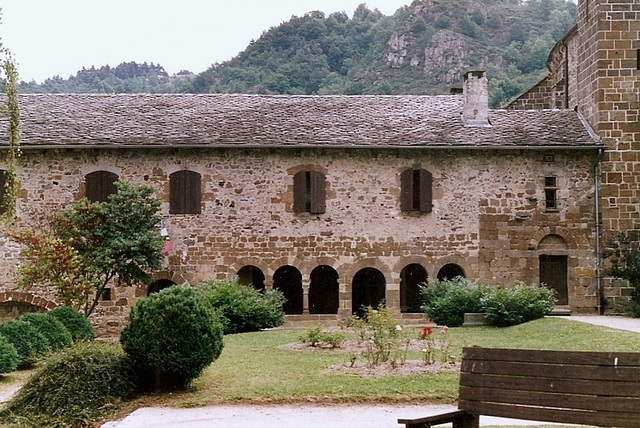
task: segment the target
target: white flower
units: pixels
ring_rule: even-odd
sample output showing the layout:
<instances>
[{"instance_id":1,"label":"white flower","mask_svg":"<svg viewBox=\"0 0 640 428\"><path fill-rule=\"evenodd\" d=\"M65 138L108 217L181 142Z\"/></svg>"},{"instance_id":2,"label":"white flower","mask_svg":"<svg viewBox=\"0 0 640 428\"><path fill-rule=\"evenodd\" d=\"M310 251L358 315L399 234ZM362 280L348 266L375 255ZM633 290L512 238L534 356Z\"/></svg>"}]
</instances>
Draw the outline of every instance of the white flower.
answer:
<instances>
[{"instance_id":1,"label":"white flower","mask_svg":"<svg viewBox=\"0 0 640 428\"><path fill-rule=\"evenodd\" d=\"M402 330L402 326L400 325L396 325L395 330L399 332L403 331Z\"/></svg>"}]
</instances>

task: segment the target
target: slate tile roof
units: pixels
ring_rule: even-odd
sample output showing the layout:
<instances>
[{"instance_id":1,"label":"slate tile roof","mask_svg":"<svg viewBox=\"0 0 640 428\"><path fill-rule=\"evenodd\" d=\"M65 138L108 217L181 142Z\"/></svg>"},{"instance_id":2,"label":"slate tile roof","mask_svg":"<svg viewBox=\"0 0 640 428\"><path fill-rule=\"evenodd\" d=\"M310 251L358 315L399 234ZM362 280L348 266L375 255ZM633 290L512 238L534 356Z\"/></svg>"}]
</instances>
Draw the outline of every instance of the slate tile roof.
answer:
<instances>
[{"instance_id":1,"label":"slate tile roof","mask_svg":"<svg viewBox=\"0 0 640 428\"><path fill-rule=\"evenodd\" d=\"M389 148L412 147L541 147L594 148L604 146L587 126L579 114L571 110L510 111L492 109L489 114L492 127L474 128L464 127L461 120L462 95L432 96L282 96L195 94L20 94L22 147L126 147L143 146L160 147L193 146L216 147L385 147ZM0 144L6 145L6 122L1 122L2 138Z\"/></svg>"}]
</instances>

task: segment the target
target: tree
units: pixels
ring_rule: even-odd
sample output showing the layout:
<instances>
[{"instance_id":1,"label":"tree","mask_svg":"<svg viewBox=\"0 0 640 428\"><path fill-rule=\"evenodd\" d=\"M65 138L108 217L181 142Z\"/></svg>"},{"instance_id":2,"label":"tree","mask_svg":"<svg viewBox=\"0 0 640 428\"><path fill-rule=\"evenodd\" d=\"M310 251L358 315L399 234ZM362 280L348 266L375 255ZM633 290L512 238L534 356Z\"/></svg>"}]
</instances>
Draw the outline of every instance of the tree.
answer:
<instances>
[{"instance_id":1,"label":"tree","mask_svg":"<svg viewBox=\"0 0 640 428\"><path fill-rule=\"evenodd\" d=\"M161 265L164 240L161 236L159 228L160 219L159 212L161 201L152 196L155 189L146 185L135 186L122 182L117 182L118 192L109 196L108 202L92 202L85 198L74 202L71 208L57 214L52 221L50 234L27 229L12 235L15 240L24 245L23 253L24 261L19 269L21 286L31 286L37 284L49 284L55 286L57 298L66 304L71 305L82 311L87 317L94 311L105 288L114 280L130 285L139 282L151 282L147 271L159 269Z\"/></svg>"},{"instance_id":2,"label":"tree","mask_svg":"<svg viewBox=\"0 0 640 428\"><path fill-rule=\"evenodd\" d=\"M608 267L605 269L605 273L614 277L627 280L633 289L631 297L631 309L633 317L640 317L640 230L633 230L625 233L620 233L616 235L608 241L608 248L605 252L605 257L609 263Z\"/></svg>"}]
</instances>

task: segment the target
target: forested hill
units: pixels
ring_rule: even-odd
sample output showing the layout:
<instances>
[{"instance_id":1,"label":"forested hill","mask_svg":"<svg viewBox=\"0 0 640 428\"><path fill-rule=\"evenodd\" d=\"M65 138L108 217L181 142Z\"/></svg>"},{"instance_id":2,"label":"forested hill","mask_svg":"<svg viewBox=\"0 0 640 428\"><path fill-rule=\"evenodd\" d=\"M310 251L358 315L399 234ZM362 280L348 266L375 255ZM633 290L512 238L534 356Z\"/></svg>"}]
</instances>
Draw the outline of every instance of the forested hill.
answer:
<instances>
[{"instance_id":1,"label":"forested hill","mask_svg":"<svg viewBox=\"0 0 640 428\"><path fill-rule=\"evenodd\" d=\"M491 105L495 107L516 96L539 81L546 74L546 60L551 47L574 25L576 18L576 4L565 0L415 0L411 5L401 8L392 16L386 16L361 4L351 16L341 11L327 16L321 12L311 12L271 28L233 59L214 66L196 76L184 71L177 76L167 76L161 66L147 66L146 70L160 71L121 78L116 71L121 67L84 70L68 79L50 79L41 84L23 83L21 92L186 92L304 94L447 94L451 87L459 87L462 74L468 70L487 70L490 81Z\"/></svg>"}]
</instances>

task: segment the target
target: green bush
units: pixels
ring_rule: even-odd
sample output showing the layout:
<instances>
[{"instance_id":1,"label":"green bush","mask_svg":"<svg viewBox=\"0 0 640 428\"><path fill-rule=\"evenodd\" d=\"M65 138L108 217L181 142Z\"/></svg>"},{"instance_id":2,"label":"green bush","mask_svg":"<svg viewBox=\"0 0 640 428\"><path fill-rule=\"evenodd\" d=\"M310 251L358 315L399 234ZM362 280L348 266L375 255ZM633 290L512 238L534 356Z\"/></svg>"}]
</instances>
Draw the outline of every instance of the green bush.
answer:
<instances>
[{"instance_id":1,"label":"green bush","mask_svg":"<svg viewBox=\"0 0 640 428\"><path fill-rule=\"evenodd\" d=\"M91 342L82 342L51 356L42 368L38 370L0 412L0 417L3 421L29 427L70 427L87 426L115 407L123 399L130 397L133 391L133 385L131 381L131 371L126 356L119 347L103 343Z\"/></svg>"},{"instance_id":2,"label":"green bush","mask_svg":"<svg viewBox=\"0 0 640 428\"><path fill-rule=\"evenodd\" d=\"M131 311L129 323L121 333L120 340L124 350L131 358L133 367L138 375L138 385L144 389L184 389L212 362L219 357L223 347L223 321L218 313L203 301L197 290L178 287L170 287L139 301Z\"/></svg>"},{"instance_id":3,"label":"green bush","mask_svg":"<svg viewBox=\"0 0 640 428\"><path fill-rule=\"evenodd\" d=\"M72 345L73 341L71 334L63 324L55 317L47 313L29 313L20 316L19 320L27 322L33 326L47 339L49 346L52 351L56 351L65 347Z\"/></svg>"},{"instance_id":4,"label":"green bush","mask_svg":"<svg viewBox=\"0 0 640 428\"><path fill-rule=\"evenodd\" d=\"M239 333L259 330L278 326L284 323L284 312L283 307L285 299L280 291L271 291L264 294L251 287L238 284L236 280L228 281L206 281L198 285L198 289L210 305L220 311L225 319L225 334Z\"/></svg>"},{"instance_id":5,"label":"green bush","mask_svg":"<svg viewBox=\"0 0 640 428\"><path fill-rule=\"evenodd\" d=\"M5 373L9 373L15 370L18 366L20 360L15 348L4 336L0 335L0 374Z\"/></svg>"},{"instance_id":6,"label":"green bush","mask_svg":"<svg viewBox=\"0 0 640 428\"><path fill-rule=\"evenodd\" d=\"M299 340L303 343L307 344L312 347L325 346L332 348L338 348L343 344L347 337L342 333L338 331L330 332L324 331L320 326L309 326L306 331L305 334L300 336Z\"/></svg>"},{"instance_id":7,"label":"green bush","mask_svg":"<svg viewBox=\"0 0 640 428\"><path fill-rule=\"evenodd\" d=\"M27 322L18 320L10 320L0 323L0 335L5 336L8 341L14 346L18 354L19 358L18 368L23 368L28 367L36 363L38 359L50 350L47 340L37 329Z\"/></svg>"},{"instance_id":8,"label":"green bush","mask_svg":"<svg viewBox=\"0 0 640 428\"><path fill-rule=\"evenodd\" d=\"M484 296L482 304L486 315L486 319L489 325L504 327L523 323L546 316L552 311L556 304L554 293L551 289L534 285L528 286L522 283L518 283L513 289L494 288Z\"/></svg>"},{"instance_id":9,"label":"green bush","mask_svg":"<svg viewBox=\"0 0 640 428\"><path fill-rule=\"evenodd\" d=\"M472 283L462 277L458 277L453 279L440 280L434 279L428 279L426 286L421 286L421 295L423 302L423 309L428 318L439 325L445 325L451 327L461 326L464 321L464 313L479 312L483 312L482 307L481 300L483 296L487 291L488 287Z\"/></svg>"},{"instance_id":10,"label":"green bush","mask_svg":"<svg viewBox=\"0 0 640 428\"><path fill-rule=\"evenodd\" d=\"M57 318L67 329L70 333L74 342L93 340L95 337L95 332L92 326L86 317L76 310L68 306L61 306L50 311L49 314Z\"/></svg>"}]
</instances>

